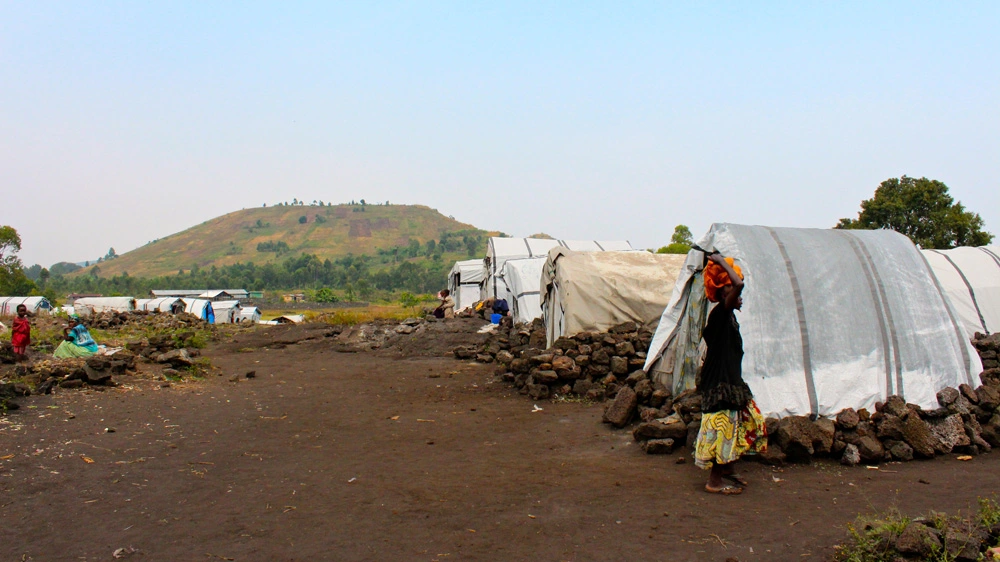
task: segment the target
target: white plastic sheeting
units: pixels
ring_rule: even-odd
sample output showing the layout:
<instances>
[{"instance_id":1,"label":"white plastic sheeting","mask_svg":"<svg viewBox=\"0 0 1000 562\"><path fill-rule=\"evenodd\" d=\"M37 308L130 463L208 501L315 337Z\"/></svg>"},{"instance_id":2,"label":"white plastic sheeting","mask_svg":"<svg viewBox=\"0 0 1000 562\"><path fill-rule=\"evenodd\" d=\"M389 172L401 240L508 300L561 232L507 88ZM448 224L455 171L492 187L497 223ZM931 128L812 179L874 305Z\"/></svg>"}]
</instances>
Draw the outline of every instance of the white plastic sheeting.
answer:
<instances>
[{"instance_id":1,"label":"white plastic sheeting","mask_svg":"<svg viewBox=\"0 0 1000 562\"><path fill-rule=\"evenodd\" d=\"M772 415L834 415L845 407L868 407L894 393L926 409L937 407L936 391L966 383L976 386L981 363L942 287L936 282L924 257L906 237L891 231L823 230L715 224L697 246L733 257L746 275L743 310L737 313L744 342L743 375L764 414ZM704 255L695 249L689 255L652 342L645 369L660 382L672 385L675 392L695 384L692 370L672 371L672 381L660 378L671 367L655 364L685 357L684 349L670 349L678 332L687 309L706 302L699 283Z\"/></svg>"},{"instance_id":2,"label":"white plastic sheeting","mask_svg":"<svg viewBox=\"0 0 1000 562\"><path fill-rule=\"evenodd\" d=\"M546 258L550 249L561 246L576 251L621 251L633 249L628 241L611 241L561 240L534 238L511 238L491 237L488 242L487 253L484 263L486 271L480 295L481 300L493 297L506 300L513 309L513 295L505 291L503 285L497 283L497 278L504 272L504 265L507 260L529 258Z\"/></svg>"},{"instance_id":3,"label":"white plastic sheeting","mask_svg":"<svg viewBox=\"0 0 1000 562\"><path fill-rule=\"evenodd\" d=\"M669 302L673 286L686 259L686 255L654 254L644 251L577 252L562 247L551 249L543 268L540 286L542 312L546 328L547 345L551 346L557 338L587 331L604 332L614 326L628 321L637 322L646 329L655 330L663 309Z\"/></svg>"},{"instance_id":4,"label":"white plastic sheeting","mask_svg":"<svg viewBox=\"0 0 1000 562\"><path fill-rule=\"evenodd\" d=\"M480 299L480 285L486 276L484 260L480 259L457 261L449 274L448 288L456 303L455 310L458 311L469 307Z\"/></svg>"},{"instance_id":5,"label":"white plastic sheeting","mask_svg":"<svg viewBox=\"0 0 1000 562\"><path fill-rule=\"evenodd\" d=\"M238 322L243 322L258 323L261 319L261 313L259 308L255 306L249 307L241 307L238 314L237 319Z\"/></svg>"},{"instance_id":6,"label":"white plastic sheeting","mask_svg":"<svg viewBox=\"0 0 1000 562\"><path fill-rule=\"evenodd\" d=\"M301 323L305 321L305 315L285 315L275 318L272 322L275 324L296 324Z\"/></svg>"},{"instance_id":7,"label":"white plastic sheeting","mask_svg":"<svg viewBox=\"0 0 1000 562\"><path fill-rule=\"evenodd\" d=\"M144 299L136 299L135 309L141 311L153 311L169 313L173 312L176 305L182 312L186 306L183 300L176 297L162 297L164 298Z\"/></svg>"},{"instance_id":8,"label":"white plastic sheeting","mask_svg":"<svg viewBox=\"0 0 1000 562\"><path fill-rule=\"evenodd\" d=\"M132 297L88 297L76 299L73 305L77 315L83 316L87 316L104 312L126 312L136 310L136 299Z\"/></svg>"},{"instance_id":9,"label":"white plastic sheeting","mask_svg":"<svg viewBox=\"0 0 1000 562\"><path fill-rule=\"evenodd\" d=\"M238 316L240 308L240 304L238 300L230 300L228 301L216 301L212 303L215 316L214 324L234 323L238 321Z\"/></svg>"},{"instance_id":10,"label":"white plastic sheeting","mask_svg":"<svg viewBox=\"0 0 1000 562\"><path fill-rule=\"evenodd\" d=\"M215 317L214 309L211 302L205 299L189 298L184 298L182 299L186 306L185 311L211 323L214 323Z\"/></svg>"},{"instance_id":11,"label":"white plastic sheeting","mask_svg":"<svg viewBox=\"0 0 1000 562\"><path fill-rule=\"evenodd\" d=\"M35 314L41 311L50 311L52 307L51 303L44 297L39 296L29 297L10 297L0 296L0 316L15 316L17 306L21 304L25 305L29 313Z\"/></svg>"},{"instance_id":12,"label":"white plastic sheeting","mask_svg":"<svg viewBox=\"0 0 1000 562\"><path fill-rule=\"evenodd\" d=\"M977 247L961 247L949 250L922 250L935 276L950 298L963 325L967 337L972 338L976 332L993 333L1000 331L1000 247L996 246Z\"/></svg>"},{"instance_id":13,"label":"white plastic sheeting","mask_svg":"<svg viewBox=\"0 0 1000 562\"><path fill-rule=\"evenodd\" d=\"M498 279L498 285L506 290L510 297L508 302L514 323L526 323L542 316L540 300L539 281L547 258L541 257L509 260L505 262L502 274Z\"/></svg>"}]
</instances>

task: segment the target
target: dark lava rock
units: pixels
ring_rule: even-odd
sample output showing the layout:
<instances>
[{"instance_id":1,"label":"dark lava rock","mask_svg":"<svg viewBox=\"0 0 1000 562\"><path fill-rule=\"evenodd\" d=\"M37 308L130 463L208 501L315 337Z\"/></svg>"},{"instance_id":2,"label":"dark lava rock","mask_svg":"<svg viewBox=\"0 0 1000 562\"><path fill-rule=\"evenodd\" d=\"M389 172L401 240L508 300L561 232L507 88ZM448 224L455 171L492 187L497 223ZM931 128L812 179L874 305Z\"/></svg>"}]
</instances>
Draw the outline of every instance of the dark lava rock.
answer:
<instances>
[{"instance_id":1,"label":"dark lava rock","mask_svg":"<svg viewBox=\"0 0 1000 562\"><path fill-rule=\"evenodd\" d=\"M635 412L638 404L636 393L629 387L625 386L619 390L614 400L604 412L603 421L620 428L628 424Z\"/></svg>"},{"instance_id":2,"label":"dark lava rock","mask_svg":"<svg viewBox=\"0 0 1000 562\"><path fill-rule=\"evenodd\" d=\"M839 428L848 430L856 428L860 420L857 412L852 408L848 408L841 411L836 418L836 423Z\"/></svg>"},{"instance_id":3,"label":"dark lava rock","mask_svg":"<svg viewBox=\"0 0 1000 562\"><path fill-rule=\"evenodd\" d=\"M665 439L651 439L642 443L642 450L648 454L670 454L674 449L675 443L674 439L667 438Z\"/></svg>"}]
</instances>

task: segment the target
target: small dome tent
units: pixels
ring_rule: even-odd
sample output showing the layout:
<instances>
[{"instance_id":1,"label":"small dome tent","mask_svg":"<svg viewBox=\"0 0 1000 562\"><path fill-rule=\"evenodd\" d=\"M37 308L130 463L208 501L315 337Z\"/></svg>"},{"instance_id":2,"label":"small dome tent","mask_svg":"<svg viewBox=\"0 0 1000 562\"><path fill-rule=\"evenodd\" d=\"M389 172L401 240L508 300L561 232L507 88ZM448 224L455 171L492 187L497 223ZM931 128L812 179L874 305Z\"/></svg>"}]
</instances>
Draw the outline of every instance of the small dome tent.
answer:
<instances>
[{"instance_id":1,"label":"small dome tent","mask_svg":"<svg viewBox=\"0 0 1000 562\"><path fill-rule=\"evenodd\" d=\"M36 314L41 311L50 312L52 308L51 303L44 297L39 296L27 297L12 297L0 296L0 316L15 316L17 306L23 304L25 305L29 313Z\"/></svg>"},{"instance_id":2,"label":"small dome tent","mask_svg":"<svg viewBox=\"0 0 1000 562\"><path fill-rule=\"evenodd\" d=\"M183 301L186 305L185 312L192 314L210 323L215 323L215 313L211 302L203 299L188 298L184 298Z\"/></svg>"},{"instance_id":3,"label":"small dome tent","mask_svg":"<svg viewBox=\"0 0 1000 562\"><path fill-rule=\"evenodd\" d=\"M655 254L643 251L577 252L560 247L550 250L542 271L541 284L541 306L546 328L547 345L551 346L556 339L562 336L571 336L581 332L604 332L616 325L629 321L636 322L648 330L655 330L661 313L669 302L670 292L664 288L673 287L687 256L672 254Z\"/></svg>"},{"instance_id":4,"label":"small dome tent","mask_svg":"<svg viewBox=\"0 0 1000 562\"><path fill-rule=\"evenodd\" d=\"M455 310L458 311L470 307L480 299L480 285L487 275L483 259L456 261L448 277L448 288L456 303Z\"/></svg>"},{"instance_id":5,"label":"small dome tent","mask_svg":"<svg viewBox=\"0 0 1000 562\"><path fill-rule=\"evenodd\" d=\"M927 409L937 407L936 392L945 387L974 382L982 366L946 294L936 282L925 259L908 238L892 231L830 230L715 224L697 246L733 257L746 276L743 309L738 314L744 343L743 376L765 415L808 415L831 416L848 407L868 408L894 394ZM677 393L693 386L699 363L699 344L708 309L701 277L705 256L700 250L690 251L650 346L644 370Z\"/></svg>"},{"instance_id":6,"label":"small dome tent","mask_svg":"<svg viewBox=\"0 0 1000 562\"><path fill-rule=\"evenodd\" d=\"M254 323L260 322L261 318L261 313L259 308L255 306L249 307L241 307L238 314L237 321L241 323L245 322Z\"/></svg>"},{"instance_id":7,"label":"small dome tent","mask_svg":"<svg viewBox=\"0 0 1000 562\"><path fill-rule=\"evenodd\" d=\"M993 333L1000 331L1000 247L996 246L974 247L963 247L947 250L921 250L936 278L949 297L963 325L967 337L972 338L976 332Z\"/></svg>"},{"instance_id":8,"label":"small dome tent","mask_svg":"<svg viewBox=\"0 0 1000 562\"><path fill-rule=\"evenodd\" d=\"M218 324L227 323L233 323L238 322L238 316L240 308L239 300L230 300L228 301L217 301L212 303L213 309L215 313L215 319L214 323Z\"/></svg>"}]
</instances>

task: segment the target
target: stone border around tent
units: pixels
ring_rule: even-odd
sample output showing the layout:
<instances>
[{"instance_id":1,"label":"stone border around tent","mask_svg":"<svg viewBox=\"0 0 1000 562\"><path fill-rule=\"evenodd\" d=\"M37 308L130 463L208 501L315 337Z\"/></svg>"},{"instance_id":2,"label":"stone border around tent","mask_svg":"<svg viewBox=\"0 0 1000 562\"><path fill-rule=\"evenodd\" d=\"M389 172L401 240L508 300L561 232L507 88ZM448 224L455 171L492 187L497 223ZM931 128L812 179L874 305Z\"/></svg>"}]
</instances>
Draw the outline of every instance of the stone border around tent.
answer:
<instances>
[{"instance_id":1,"label":"stone border around tent","mask_svg":"<svg viewBox=\"0 0 1000 562\"><path fill-rule=\"evenodd\" d=\"M674 397L666 387L650 380L642 370L652 333L629 321L614 327L605 333L586 332L558 339L546 350L544 324L537 320L527 325L502 325L477 348L461 347L454 350L456 358L496 364L498 376L535 401L574 394L596 402L608 400L602 421L620 429L631 425L633 436L647 454L667 454L682 446L692 449L701 423L701 396L692 389ZM974 344L984 364L980 387L946 388L937 393L938 408L925 410L894 395L875 405L875 411L844 409L833 419L792 416L766 419L769 449L755 459L770 464L809 462L813 456L838 458L846 465L912 460L946 454L978 455L1000 445L1000 334L989 335L977 334Z\"/></svg>"}]
</instances>

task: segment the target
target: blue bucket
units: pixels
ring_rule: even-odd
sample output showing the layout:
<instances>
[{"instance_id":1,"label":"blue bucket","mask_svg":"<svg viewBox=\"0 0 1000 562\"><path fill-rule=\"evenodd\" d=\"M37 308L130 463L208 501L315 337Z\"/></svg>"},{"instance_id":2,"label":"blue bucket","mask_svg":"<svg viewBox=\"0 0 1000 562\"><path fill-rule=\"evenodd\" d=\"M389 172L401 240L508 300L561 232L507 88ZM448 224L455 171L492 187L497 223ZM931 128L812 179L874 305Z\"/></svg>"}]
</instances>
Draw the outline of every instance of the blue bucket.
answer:
<instances>
[{"instance_id":1,"label":"blue bucket","mask_svg":"<svg viewBox=\"0 0 1000 562\"><path fill-rule=\"evenodd\" d=\"M494 324L499 324L502 318L502 314L492 313L490 319L491 317L491 322Z\"/></svg>"}]
</instances>

